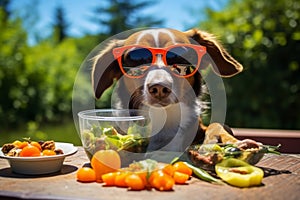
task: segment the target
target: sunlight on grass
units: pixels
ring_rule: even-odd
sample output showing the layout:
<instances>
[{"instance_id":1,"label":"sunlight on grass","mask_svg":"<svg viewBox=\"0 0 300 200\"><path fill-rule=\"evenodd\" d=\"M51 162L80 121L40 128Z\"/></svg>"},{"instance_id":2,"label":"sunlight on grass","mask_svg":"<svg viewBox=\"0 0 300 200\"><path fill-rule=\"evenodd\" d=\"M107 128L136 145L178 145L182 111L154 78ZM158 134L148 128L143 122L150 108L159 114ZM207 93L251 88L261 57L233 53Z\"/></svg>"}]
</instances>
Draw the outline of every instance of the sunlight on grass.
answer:
<instances>
[{"instance_id":1,"label":"sunlight on grass","mask_svg":"<svg viewBox=\"0 0 300 200\"><path fill-rule=\"evenodd\" d=\"M72 143L77 146L81 146L81 143L80 138L75 128L74 122L70 119L63 122L59 124L42 124L40 125L34 122L30 122L26 124L28 125L23 127L12 128L5 130L0 130L0 145L2 146L3 144L12 142L15 140L22 140L22 138L29 137L33 140L39 141L40 140L53 140L57 142L65 142Z\"/></svg>"}]
</instances>

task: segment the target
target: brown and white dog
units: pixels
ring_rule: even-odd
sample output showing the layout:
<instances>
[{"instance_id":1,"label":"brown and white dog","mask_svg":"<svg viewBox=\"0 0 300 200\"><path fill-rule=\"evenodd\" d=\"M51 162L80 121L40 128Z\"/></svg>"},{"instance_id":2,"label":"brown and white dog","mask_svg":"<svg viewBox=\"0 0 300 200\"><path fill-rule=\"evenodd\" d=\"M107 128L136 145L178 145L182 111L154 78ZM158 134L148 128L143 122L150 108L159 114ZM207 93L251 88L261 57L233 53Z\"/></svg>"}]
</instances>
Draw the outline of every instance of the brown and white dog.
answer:
<instances>
[{"instance_id":1,"label":"brown and white dog","mask_svg":"<svg viewBox=\"0 0 300 200\"><path fill-rule=\"evenodd\" d=\"M199 96L201 95L202 85L201 70L208 66L212 66L214 72L222 77L230 77L242 71L242 65L232 58L212 34L195 29L184 32L171 29L146 29L134 33L125 39L118 39L110 41L106 47L95 56L93 65L92 76L92 82L96 98L100 98L104 91L112 85L114 80L118 80L112 98L112 107L121 109L122 108L149 110L153 125L153 132L148 149L152 151L158 150L183 151L192 143L199 143L204 137L205 128L200 119L200 109ZM185 65L178 65L175 60L171 65L169 59L172 55L187 49L187 55L182 56L187 63L195 63L193 67ZM142 65L138 67L138 71L125 71L126 67L137 67L139 62ZM182 62L179 58L178 64ZM150 60L144 60L149 57Z\"/></svg>"}]
</instances>

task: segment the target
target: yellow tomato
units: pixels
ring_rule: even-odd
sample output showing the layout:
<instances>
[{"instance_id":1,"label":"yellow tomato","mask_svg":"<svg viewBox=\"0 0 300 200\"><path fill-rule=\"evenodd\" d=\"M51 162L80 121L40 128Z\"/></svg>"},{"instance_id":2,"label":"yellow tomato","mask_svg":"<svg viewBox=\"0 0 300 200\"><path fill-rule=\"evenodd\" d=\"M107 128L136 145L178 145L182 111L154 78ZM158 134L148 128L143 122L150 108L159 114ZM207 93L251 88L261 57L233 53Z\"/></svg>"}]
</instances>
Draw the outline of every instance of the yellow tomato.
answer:
<instances>
[{"instance_id":1,"label":"yellow tomato","mask_svg":"<svg viewBox=\"0 0 300 200\"><path fill-rule=\"evenodd\" d=\"M108 173L117 171L121 166L121 160L119 155L118 152L117 152L113 150L98 150L93 156L91 160L91 165L93 169L94 169L96 174L96 178L98 182L102 182L102 175Z\"/></svg>"}]
</instances>

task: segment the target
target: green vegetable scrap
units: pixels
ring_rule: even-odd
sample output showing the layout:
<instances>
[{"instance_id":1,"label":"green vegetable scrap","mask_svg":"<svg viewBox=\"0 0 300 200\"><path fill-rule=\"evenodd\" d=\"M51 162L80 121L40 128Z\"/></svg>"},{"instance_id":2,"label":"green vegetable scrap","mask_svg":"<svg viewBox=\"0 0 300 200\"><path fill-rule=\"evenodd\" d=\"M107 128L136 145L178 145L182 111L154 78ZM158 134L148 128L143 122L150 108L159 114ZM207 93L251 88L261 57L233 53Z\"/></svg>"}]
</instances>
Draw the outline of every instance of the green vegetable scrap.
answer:
<instances>
[{"instance_id":1,"label":"green vegetable scrap","mask_svg":"<svg viewBox=\"0 0 300 200\"><path fill-rule=\"evenodd\" d=\"M184 162L186 165L192 169L194 174L199 178L205 181L210 182L216 183L218 184L222 184L224 183L220 180L216 178L215 178L209 174L209 173L202 169L194 166L187 162Z\"/></svg>"}]
</instances>

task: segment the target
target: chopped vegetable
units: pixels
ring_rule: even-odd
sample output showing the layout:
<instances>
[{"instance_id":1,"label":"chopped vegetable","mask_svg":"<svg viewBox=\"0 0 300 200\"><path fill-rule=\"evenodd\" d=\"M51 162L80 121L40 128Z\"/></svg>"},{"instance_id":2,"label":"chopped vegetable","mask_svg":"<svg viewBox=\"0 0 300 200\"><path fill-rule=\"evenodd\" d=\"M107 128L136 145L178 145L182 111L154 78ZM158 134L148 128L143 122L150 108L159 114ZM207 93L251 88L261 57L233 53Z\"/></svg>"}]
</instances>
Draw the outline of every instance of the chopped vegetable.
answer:
<instances>
[{"instance_id":1,"label":"chopped vegetable","mask_svg":"<svg viewBox=\"0 0 300 200\"><path fill-rule=\"evenodd\" d=\"M237 158L246 162L253 165L259 162L265 153L273 153L280 154L278 151L280 145L274 146L263 145L254 141L249 139L245 139L233 144L210 144L194 145L188 149L188 155L193 164L198 167L209 170L214 170L214 166L218 163L227 158Z\"/></svg>"},{"instance_id":2,"label":"chopped vegetable","mask_svg":"<svg viewBox=\"0 0 300 200\"><path fill-rule=\"evenodd\" d=\"M77 175L77 181L82 182L92 182L96 181L96 176L95 171L91 168L87 167L84 167L80 168L77 172L76 177Z\"/></svg>"},{"instance_id":3,"label":"chopped vegetable","mask_svg":"<svg viewBox=\"0 0 300 200\"><path fill-rule=\"evenodd\" d=\"M258 185L260 185L262 181L264 174L263 170L257 167L250 165L247 163L238 159L232 158L228 158L219 163L215 166L215 170L218 176L223 180L231 185L239 187L248 187Z\"/></svg>"},{"instance_id":4,"label":"chopped vegetable","mask_svg":"<svg viewBox=\"0 0 300 200\"><path fill-rule=\"evenodd\" d=\"M145 153L149 142L147 136L144 136L150 131L146 127L142 127L135 124L129 127L127 133L119 132L112 126L94 126L89 130L84 130L82 134L82 139L83 145L86 151L90 154L90 159L94 153L99 150L105 150L112 149L118 151L124 150L129 152L140 153Z\"/></svg>"}]
</instances>

